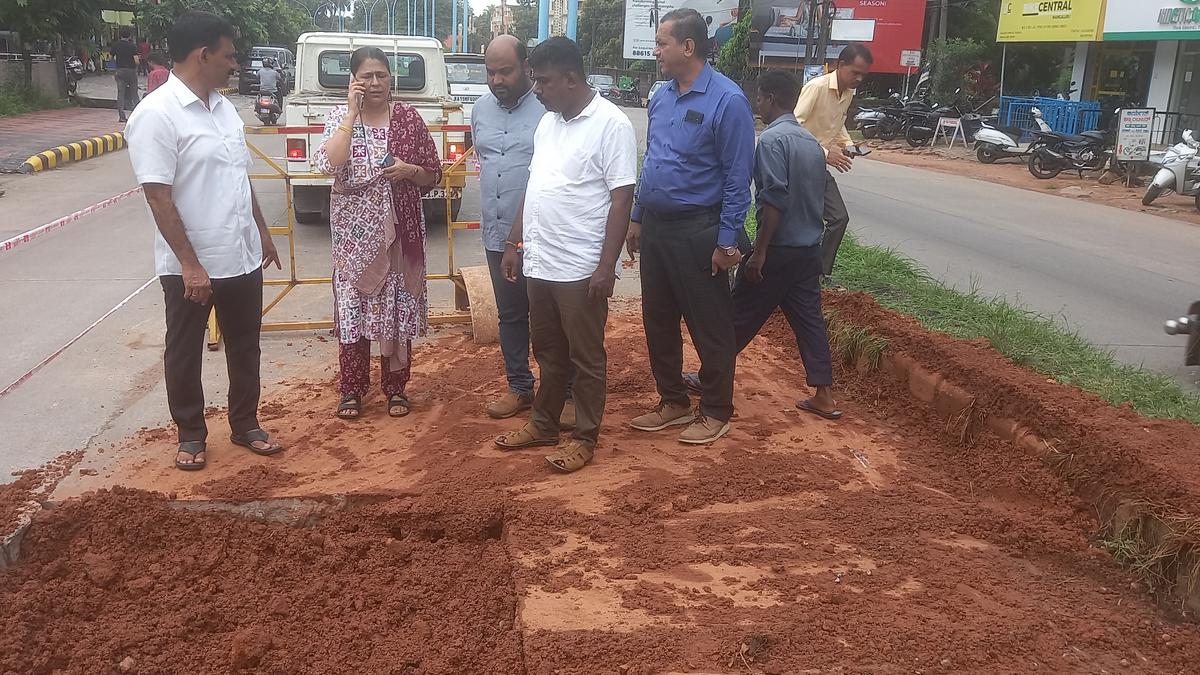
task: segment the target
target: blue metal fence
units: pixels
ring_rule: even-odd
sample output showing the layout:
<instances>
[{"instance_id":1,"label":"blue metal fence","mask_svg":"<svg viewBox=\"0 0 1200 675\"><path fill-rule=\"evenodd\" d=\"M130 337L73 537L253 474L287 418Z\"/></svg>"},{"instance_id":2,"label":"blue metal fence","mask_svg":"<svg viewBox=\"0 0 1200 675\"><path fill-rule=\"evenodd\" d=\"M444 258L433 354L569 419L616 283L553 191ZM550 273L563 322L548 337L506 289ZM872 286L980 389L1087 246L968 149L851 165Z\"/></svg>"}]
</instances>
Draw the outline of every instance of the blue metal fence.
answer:
<instances>
[{"instance_id":1,"label":"blue metal fence","mask_svg":"<svg viewBox=\"0 0 1200 675\"><path fill-rule=\"evenodd\" d=\"M1042 113L1044 119L1054 131L1067 134L1077 134L1081 132L1098 128L1100 116L1100 107L1097 101L1066 101L1054 98L1005 96L1001 98L999 119L1003 125L1025 129L1038 129L1031 112L1036 106Z\"/></svg>"}]
</instances>

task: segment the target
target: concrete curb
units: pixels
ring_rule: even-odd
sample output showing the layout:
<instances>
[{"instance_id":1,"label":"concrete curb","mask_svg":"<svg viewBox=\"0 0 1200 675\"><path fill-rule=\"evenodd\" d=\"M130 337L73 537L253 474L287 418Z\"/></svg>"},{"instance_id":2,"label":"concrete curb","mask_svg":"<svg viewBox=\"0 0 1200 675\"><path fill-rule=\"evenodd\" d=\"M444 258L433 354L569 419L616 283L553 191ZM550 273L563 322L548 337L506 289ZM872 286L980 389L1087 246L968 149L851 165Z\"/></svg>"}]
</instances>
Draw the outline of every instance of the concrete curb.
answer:
<instances>
[{"instance_id":1,"label":"concrete curb","mask_svg":"<svg viewBox=\"0 0 1200 675\"><path fill-rule=\"evenodd\" d=\"M238 94L238 87L226 87L224 88L217 89L217 92L223 96L229 96Z\"/></svg>"},{"instance_id":2,"label":"concrete curb","mask_svg":"<svg viewBox=\"0 0 1200 675\"><path fill-rule=\"evenodd\" d=\"M39 172L65 164L93 158L109 152L113 152L126 148L125 139L123 132L114 132L105 135L82 140L59 146L36 154L28 158L20 167L20 172L26 174Z\"/></svg>"}]
</instances>

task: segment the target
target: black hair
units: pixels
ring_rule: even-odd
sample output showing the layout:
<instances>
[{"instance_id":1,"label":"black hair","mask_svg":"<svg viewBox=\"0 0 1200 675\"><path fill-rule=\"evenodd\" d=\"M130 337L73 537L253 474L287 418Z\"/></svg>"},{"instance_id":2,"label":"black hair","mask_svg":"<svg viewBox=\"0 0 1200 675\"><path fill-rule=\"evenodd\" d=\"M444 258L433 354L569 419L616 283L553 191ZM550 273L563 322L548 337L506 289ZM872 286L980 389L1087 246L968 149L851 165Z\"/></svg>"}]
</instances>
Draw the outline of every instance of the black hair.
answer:
<instances>
[{"instance_id":1,"label":"black hair","mask_svg":"<svg viewBox=\"0 0 1200 675\"><path fill-rule=\"evenodd\" d=\"M130 27L126 26L122 26L119 30L119 35L121 39L129 39L131 36L131 31Z\"/></svg>"},{"instance_id":2,"label":"black hair","mask_svg":"<svg viewBox=\"0 0 1200 675\"><path fill-rule=\"evenodd\" d=\"M585 74L583 58L578 46L575 42L563 36L556 36L547 39L536 46L529 56L530 69L552 68L564 73L575 73L583 78Z\"/></svg>"},{"instance_id":3,"label":"black hair","mask_svg":"<svg viewBox=\"0 0 1200 675\"><path fill-rule=\"evenodd\" d=\"M356 74L361 66L368 60L375 60L381 62L390 75L391 71L391 65L386 53L380 47L360 47L353 52L351 56L350 67L351 73Z\"/></svg>"},{"instance_id":4,"label":"black hair","mask_svg":"<svg viewBox=\"0 0 1200 675\"><path fill-rule=\"evenodd\" d=\"M223 37L236 41L237 32L233 25L223 18L212 13L200 11L190 11L181 15L167 33L167 40L171 59L178 63L185 61L192 52L203 47L215 49Z\"/></svg>"},{"instance_id":5,"label":"black hair","mask_svg":"<svg viewBox=\"0 0 1200 675\"><path fill-rule=\"evenodd\" d=\"M165 67L169 67L169 62L165 53L159 50L155 50L150 53L148 57L148 61L153 64L161 65Z\"/></svg>"},{"instance_id":6,"label":"black hair","mask_svg":"<svg viewBox=\"0 0 1200 675\"><path fill-rule=\"evenodd\" d=\"M778 106L786 110L794 110L797 104L801 88L800 84L794 76L786 71L776 69L767 71L758 77L757 83L758 91L765 95L771 95Z\"/></svg>"},{"instance_id":7,"label":"black hair","mask_svg":"<svg viewBox=\"0 0 1200 675\"><path fill-rule=\"evenodd\" d=\"M873 57L870 51L865 45L857 43L851 43L841 51L838 59L839 63L850 64L854 63L857 59L862 58L868 65L873 64Z\"/></svg>"},{"instance_id":8,"label":"black hair","mask_svg":"<svg viewBox=\"0 0 1200 675\"><path fill-rule=\"evenodd\" d=\"M708 25L697 10L689 8L680 8L672 11L663 16L659 24L671 22L671 33L677 42L682 43L688 39L694 40L696 58L706 59L709 49Z\"/></svg>"}]
</instances>

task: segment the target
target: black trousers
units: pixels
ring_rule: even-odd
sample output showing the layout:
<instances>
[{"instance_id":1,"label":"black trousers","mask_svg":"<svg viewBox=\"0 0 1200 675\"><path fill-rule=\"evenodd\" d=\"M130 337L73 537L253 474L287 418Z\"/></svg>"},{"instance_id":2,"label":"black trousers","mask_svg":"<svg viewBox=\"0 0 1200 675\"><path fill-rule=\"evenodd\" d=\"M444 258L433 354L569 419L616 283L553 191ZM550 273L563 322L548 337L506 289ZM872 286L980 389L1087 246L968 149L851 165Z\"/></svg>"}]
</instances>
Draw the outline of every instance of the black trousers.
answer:
<instances>
[{"instance_id":1,"label":"black trousers","mask_svg":"<svg viewBox=\"0 0 1200 675\"><path fill-rule=\"evenodd\" d=\"M744 266L739 266L733 293L733 312L737 349L739 353L746 347L777 308L781 308L795 335L809 386L831 386L833 381L832 362L826 323L822 314L820 280L822 269L822 246L805 247L773 247L768 248L762 282L755 284L746 281Z\"/></svg>"},{"instance_id":2,"label":"black trousers","mask_svg":"<svg viewBox=\"0 0 1200 675\"><path fill-rule=\"evenodd\" d=\"M733 385L736 355L732 300L728 274L711 275L711 258L717 244L719 225L719 209L683 214L662 214L646 210L643 217L641 237L641 271L643 319L652 370L662 402L689 406L690 400L682 378L683 355L680 319L685 322L701 361L700 376L702 387L700 413L715 420L728 421L733 413Z\"/></svg>"},{"instance_id":3,"label":"black trousers","mask_svg":"<svg viewBox=\"0 0 1200 675\"><path fill-rule=\"evenodd\" d=\"M206 440L207 429L204 417L205 399L201 377L208 319L211 308L216 307L216 317L224 342L229 381L228 414L231 430L238 435L259 428L257 412L260 395L260 337L263 290L262 270L258 270L243 276L212 280L213 295L209 304L201 305L183 298L183 277L176 275L160 276L166 308L166 341L164 364L168 404L173 419L177 426L180 442Z\"/></svg>"},{"instance_id":4,"label":"black trousers","mask_svg":"<svg viewBox=\"0 0 1200 675\"><path fill-rule=\"evenodd\" d=\"M824 198L824 216L825 230L821 246L822 264L822 272L827 276L832 274L837 253L846 231L849 220L848 212L835 179L831 173L827 172L826 188Z\"/></svg>"},{"instance_id":5,"label":"black trousers","mask_svg":"<svg viewBox=\"0 0 1200 675\"><path fill-rule=\"evenodd\" d=\"M576 410L576 426L571 437L590 447L596 447L606 400L606 374L607 358L604 340L608 308L607 298L588 298L589 279L572 282L556 282L530 278L527 283L530 304L529 323L534 354L539 366L541 378L533 403L531 422L541 436L557 436L563 407L573 387Z\"/></svg>"}]
</instances>

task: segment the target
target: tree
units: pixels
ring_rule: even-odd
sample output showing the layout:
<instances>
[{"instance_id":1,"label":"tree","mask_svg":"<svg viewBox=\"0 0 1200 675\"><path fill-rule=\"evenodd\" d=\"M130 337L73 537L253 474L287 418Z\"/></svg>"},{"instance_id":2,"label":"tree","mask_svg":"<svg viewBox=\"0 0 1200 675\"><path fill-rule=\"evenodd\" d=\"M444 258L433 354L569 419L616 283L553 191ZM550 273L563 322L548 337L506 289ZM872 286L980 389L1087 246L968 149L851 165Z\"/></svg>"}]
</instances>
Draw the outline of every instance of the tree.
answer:
<instances>
[{"instance_id":1,"label":"tree","mask_svg":"<svg viewBox=\"0 0 1200 675\"><path fill-rule=\"evenodd\" d=\"M32 46L35 41L53 42L61 66L63 43L72 43L93 31L99 22L101 10L107 4L101 0L58 0L52 3L36 2L32 0L0 0L0 25L21 35L21 51L25 68L25 86L32 86Z\"/></svg>"},{"instance_id":2,"label":"tree","mask_svg":"<svg viewBox=\"0 0 1200 675\"><path fill-rule=\"evenodd\" d=\"M229 21L239 30L239 36L235 42L240 52L245 52L255 45L269 44L284 45L294 45L300 34L315 27L310 15L287 0L161 0L161 4L146 0L138 0L137 8L138 20L153 41L164 39L167 32L181 14L191 10L207 11L221 16Z\"/></svg>"}]
</instances>

